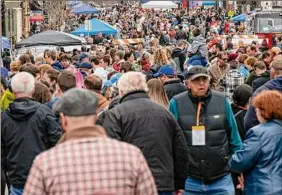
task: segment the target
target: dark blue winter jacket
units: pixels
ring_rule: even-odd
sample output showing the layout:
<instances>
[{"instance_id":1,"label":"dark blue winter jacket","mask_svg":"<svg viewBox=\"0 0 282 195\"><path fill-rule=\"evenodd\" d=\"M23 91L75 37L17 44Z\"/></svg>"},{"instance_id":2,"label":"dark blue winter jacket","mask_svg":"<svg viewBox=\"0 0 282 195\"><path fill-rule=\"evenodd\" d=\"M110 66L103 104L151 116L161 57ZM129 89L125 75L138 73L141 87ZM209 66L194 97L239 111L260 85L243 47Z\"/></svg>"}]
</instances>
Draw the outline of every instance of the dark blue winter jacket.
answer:
<instances>
[{"instance_id":1,"label":"dark blue winter jacket","mask_svg":"<svg viewBox=\"0 0 282 195\"><path fill-rule=\"evenodd\" d=\"M281 92L282 92L282 76L269 81L262 86L256 90L252 97L252 99L258 94L263 91L268 90L277 90ZM254 107L250 104L249 108L245 116L244 121L245 131L247 131L251 128L259 124L259 121L257 120L256 113Z\"/></svg>"},{"instance_id":2,"label":"dark blue winter jacket","mask_svg":"<svg viewBox=\"0 0 282 195\"><path fill-rule=\"evenodd\" d=\"M63 67L59 61L55 61L51 66L53 66L51 67L57 70L60 71L64 70L63 69Z\"/></svg>"}]
</instances>

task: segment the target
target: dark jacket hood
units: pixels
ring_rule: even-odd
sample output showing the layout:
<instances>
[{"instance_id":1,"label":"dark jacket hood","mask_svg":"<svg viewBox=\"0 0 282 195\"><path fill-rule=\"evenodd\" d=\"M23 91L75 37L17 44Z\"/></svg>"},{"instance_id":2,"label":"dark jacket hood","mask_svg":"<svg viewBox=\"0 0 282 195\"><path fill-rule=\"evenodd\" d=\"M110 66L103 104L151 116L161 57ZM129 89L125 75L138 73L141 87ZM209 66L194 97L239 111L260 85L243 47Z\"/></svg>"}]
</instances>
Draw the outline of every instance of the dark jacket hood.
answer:
<instances>
[{"instance_id":1,"label":"dark jacket hood","mask_svg":"<svg viewBox=\"0 0 282 195\"><path fill-rule=\"evenodd\" d=\"M267 82L265 85L268 89L273 90L277 90L282 91L282 76L281 76L279 77L278 77Z\"/></svg>"},{"instance_id":2,"label":"dark jacket hood","mask_svg":"<svg viewBox=\"0 0 282 195\"><path fill-rule=\"evenodd\" d=\"M64 68L63 67L59 61L55 61L51 66L55 69L59 71L60 71Z\"/></svg>"},{"instance_id":3,"label":"dark jacket hood","mask_svg":"<svg viewBox=\"0 0 282 195\"><path fill-rule=\"evenodd\" d=\"M16 99L13 103L11 103L7 110L7 114L13 118L17 120L26 120L32 116L37 111L41 104L29 98L18 98L20 99Z\"/></svg>"}]
</instances>

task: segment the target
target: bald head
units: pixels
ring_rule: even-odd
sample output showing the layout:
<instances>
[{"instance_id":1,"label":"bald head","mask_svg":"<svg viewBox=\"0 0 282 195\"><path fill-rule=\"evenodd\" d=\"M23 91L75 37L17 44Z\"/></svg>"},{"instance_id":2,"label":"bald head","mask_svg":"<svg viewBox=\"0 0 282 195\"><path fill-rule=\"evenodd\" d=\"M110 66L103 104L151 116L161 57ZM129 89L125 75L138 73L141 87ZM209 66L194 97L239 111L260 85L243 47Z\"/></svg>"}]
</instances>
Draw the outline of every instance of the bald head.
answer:
<instances>
[{"instance_id":1,"label":"bald head","mask_svg":"<svg viewBox=\"0 0 282 195\"><path fill-rule=\"evenodd\" d=\"M280 59L274 60L271 64L271 78L274 79L274 78L282 76L282 58Z\"/></svg>"}]
</instances>

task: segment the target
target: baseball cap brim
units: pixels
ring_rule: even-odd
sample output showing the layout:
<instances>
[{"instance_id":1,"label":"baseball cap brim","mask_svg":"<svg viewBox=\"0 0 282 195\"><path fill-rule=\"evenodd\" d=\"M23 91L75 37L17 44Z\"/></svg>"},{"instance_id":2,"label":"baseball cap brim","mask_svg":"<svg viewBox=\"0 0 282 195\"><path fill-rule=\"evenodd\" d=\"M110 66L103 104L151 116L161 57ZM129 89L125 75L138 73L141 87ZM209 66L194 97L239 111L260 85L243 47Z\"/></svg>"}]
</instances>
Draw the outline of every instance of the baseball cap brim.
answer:
<instances>
[{"instance_id":1,"label":"baseball cap brim","mask_svg":"<svg viewBox=\"0 0 282 195\"><path fill-rule=\"evenodd\" d=\"M189 77L188 75L188 79L193 80L194 80L199 77L205 77L209 78L209 75L204 73L199 73L201 74L196 74Z\"/></svg>"}]
</instances>

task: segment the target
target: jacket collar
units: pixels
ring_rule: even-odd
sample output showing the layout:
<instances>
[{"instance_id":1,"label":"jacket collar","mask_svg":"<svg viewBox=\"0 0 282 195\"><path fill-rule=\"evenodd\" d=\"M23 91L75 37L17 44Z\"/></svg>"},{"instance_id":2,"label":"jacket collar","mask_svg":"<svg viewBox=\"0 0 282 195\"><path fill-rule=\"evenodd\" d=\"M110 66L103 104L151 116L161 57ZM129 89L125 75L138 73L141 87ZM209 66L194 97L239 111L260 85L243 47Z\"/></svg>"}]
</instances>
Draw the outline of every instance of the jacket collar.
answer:
<instances>
[{"instance_id":1,"label":"jacket collar","mask_svg":"<svg viewBox=\"0 0 282 195\"><path fill-rule=\"evenodd\" d=\"M190 90L188 88L188 95L193 103L195 104L199 104L197 103L202 102L206 104L210 101L211 97L211 90L209 89L206 95L207 96L201 97L197 97L193 96Z\"/></svg>"},{"instance_id":2,"label":"jacket collar","mask_svg":"<svg viewBox=\"0 0 282 195\"><path fill-rule=\"evenodd\" d=\"M24 102L31 101L35 101L35 100L29 97L20 97L22 98L17 98L13 101L20 102Z\"/></svg>"},{"instance_id":3,"label":"jacket collar","mask_svg":"<svg viewBox=\"0 0 282 195\"><path fill-rule=\"evenodd\" d=\"M142 90L135 90L137 91L133 91L126 94L121 98L119 103L120 103L130 100L138 98L146 98L150 99L149 98L146 92Z\"/></svg>"},{"instance_id":4,"label":"jacket collar","mask_svg":"<svg viewBox=\"0 0 282 195\"><path fill-rule=\"evenodd\" d=\"M100 126L96 126L95 125L91 126L88 126L71 130L72 131L65 132L60 139L57 144L61 144L62 143L70 140L74 140L83 138L98 137L106 137L106 134L104 128Z\"/></svg>"},{"instance_id":5,"label":"jacket collar","mask_svg":"<svg viewBox=\"0 0 282 195\"><path fill-rule=\"evenodd\" d=\"M180 79L171 79L173 80L169 80L164 83L164 85L172 84L177 83L181 83Z\"/></svg>"}]
</instances>

